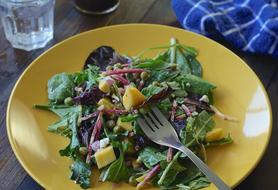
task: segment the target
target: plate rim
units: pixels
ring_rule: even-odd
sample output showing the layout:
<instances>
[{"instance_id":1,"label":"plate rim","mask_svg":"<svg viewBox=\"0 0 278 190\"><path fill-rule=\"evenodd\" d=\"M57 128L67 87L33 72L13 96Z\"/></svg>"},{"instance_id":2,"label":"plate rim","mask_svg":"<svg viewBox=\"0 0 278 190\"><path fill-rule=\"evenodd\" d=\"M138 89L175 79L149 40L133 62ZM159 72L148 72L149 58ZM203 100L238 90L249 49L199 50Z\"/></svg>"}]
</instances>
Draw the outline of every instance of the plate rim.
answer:
<instances>
[{"instance_id":1,"label":"plate rim","mask_svg":"<svg viewBox=\"0 0 278 190\"><path fill-rule=\"evenodd\" d=\"M269 145L270 139L272 134L273 122L273 117L272 108L268 94L265 88L260 79L247 63L236 54L232 51L223 45L207 37L202 35L185 29L172 26L158 24L142 23L131 23L129 24L120 24L108 26L100 27L76 34L70 37L64 39L48 49L41 54L29 64L21 74L17 80L10 94L7 106L6 115L6 129L8 137L9 142L11 146L13 152L17 160L23 168L32 178L34 180L40 185L44 188L48 189L52 188L47 185L44 182L34 175L30 168L24 163L20 156L18 152L12 136L10 120L10 115L11 103L15 92L19 83L22 79L24 75L28 72L39 59L53 49L61 45L66 42L84 35L88 33L96 31L116 28L123 27L134 27L138 26L147 27L156 27L172 29L190 33L198 37L203 39L208 40L212 43L216 44L230 53L234 56L239 60L240 60L244 67L255 76L255 78L262 89L263 94L265 98L269 112L268 116L269 118L269 125L268 127L269 131L267 135L267 140L260 155L255 162L253 166L249 168L249 169L241 179L231 186L232 189L239 185L242 182L251 174L261 161Z\"/></svg>"}]
</instances>

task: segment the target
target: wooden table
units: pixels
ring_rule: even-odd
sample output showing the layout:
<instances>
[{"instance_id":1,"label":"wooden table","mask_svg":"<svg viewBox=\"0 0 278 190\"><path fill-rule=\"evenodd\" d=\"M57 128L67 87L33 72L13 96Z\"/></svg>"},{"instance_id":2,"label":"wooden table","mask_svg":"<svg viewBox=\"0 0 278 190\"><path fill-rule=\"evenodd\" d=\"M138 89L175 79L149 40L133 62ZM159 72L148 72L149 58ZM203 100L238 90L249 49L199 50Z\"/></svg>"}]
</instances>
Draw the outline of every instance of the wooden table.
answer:
<instances>
[{"instance_id":1,"label":"wooden table","mask_svg":"<svg viewBox=\"0 0 278 190\"><path fill-rule=\"evenodd\" d=\"M181 27L177 21L170 4L170 0L121 0L121 5L114 13L103 16L89 16L81 14L73 8L72 1L66 0L57 0L55 12L55 35L53 40L43 49L27 52L19 50L13 49L4 36L2 26L0 26L0 119L0 181L0 190L27 190L42 189L23 169L15 157L10 146L6 133L6 125L5 120L7 103L12 89L16 81L27 66L37 57L42 53L55 44L71 36L79 33L85 31L104 26L127 23L153 23ZM278 68L278 60L271 57L254 55L244 53L234 50L226 44L224 44L242 58L256 73L262 81L270 97L273 110L273 118L274 120L272 136L267 150L262 160L256 168L236 189L268 190L277 189L278 185L277 175L278 177L278 120L278 75L276 75Z\"/></svg>"}]
</instances>

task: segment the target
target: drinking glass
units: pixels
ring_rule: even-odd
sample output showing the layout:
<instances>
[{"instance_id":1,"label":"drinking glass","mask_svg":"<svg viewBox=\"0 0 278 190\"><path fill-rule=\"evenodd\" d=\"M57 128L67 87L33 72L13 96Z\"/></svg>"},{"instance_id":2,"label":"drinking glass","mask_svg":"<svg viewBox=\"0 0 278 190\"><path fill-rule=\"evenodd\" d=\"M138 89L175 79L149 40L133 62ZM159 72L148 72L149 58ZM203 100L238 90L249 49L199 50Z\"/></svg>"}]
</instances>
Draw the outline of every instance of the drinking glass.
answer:
<instances>
[{"instance_id":1,"label":"drinking glass","mask_svg":"<svg viewBox=\"0 0 278 190\"><path fill-rule=\"evenodd\" d=\"M4 28L4 32L7 39L11 44L15 48L22 49L28 51L44 47L53 37L53 26L54 8L55 0L0 0L0 14L2 23Z\"/></svg>"}]
</instances>

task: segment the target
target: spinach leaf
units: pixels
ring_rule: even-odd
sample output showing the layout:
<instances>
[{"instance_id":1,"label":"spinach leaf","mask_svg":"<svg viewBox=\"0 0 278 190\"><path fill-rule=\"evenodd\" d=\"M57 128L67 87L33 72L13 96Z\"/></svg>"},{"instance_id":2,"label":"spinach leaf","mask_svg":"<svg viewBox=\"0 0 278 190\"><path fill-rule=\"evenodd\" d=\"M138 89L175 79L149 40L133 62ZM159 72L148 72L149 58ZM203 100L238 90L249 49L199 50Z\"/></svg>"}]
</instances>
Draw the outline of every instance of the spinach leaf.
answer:
<instances>
[{"instance_id":1,"label":"spinach leaf","mask_svg":"<svg viewBox=\"0 0 278 190\"><path fill-rule=\"evenodd\" d=\"M137 121L135 120L139 117L138 116L137 114L133 114L133 115L130 114L126 116L120 116L120 120L123 122L130 122Z\"/></svg>"},{"instance_id":2,"label":"spinach leaf","mask_svg":"<svg viewBox=\"0 0 278 190\"><path fill-rule=\"evenodd\" d=\"M70 179L75 181L78 184L84 189L86 189L90 187L90 182L91 170L89 166L85 163L78 159L74 161L71 167L71 172Z\"/></svg>"},{"instance_id":3,"label":"spinach leaf","mask_svg":"<svg viewBox=\"0 0 278 190\"><path fill-rule=\"evenodd\" d=\"M233 140L230 135L229 133L227 136L216 141L206 143L205 145L206 147L215 146L221 145L230 144L234 141Z\"/></svg>"},{"instance_id":4,"label":"spinach leaf","mask_svg":"<svg viewBox=\"0 0 278 190\"><path fill-rule=\"evenodd\" d=\"M188 74L186 75L182 75L178 77L177 77L176 81L179 83L181 88L187 91L188 91L199 94L203 95L204 94L208 94L211 90L215 88L216 86L212 84L205 80L201 79L201 78L194 75Z\"/></svg>"},{"instance_id":5,"label":"spinach leaf","mask_svg":"<svg viewBox=\"0 0 278 190\"><path fill-rule=\"evenodd\" d=\"M189 63L187 59L184 55L181 49L179 48L177 48L176 53L176 62L178 65L178 70L179 70L184 74L191 74L191 69Z\"/></svg>"},{"instance_id":6,"label":"spinach leaf","mask_svg":"<svg viewBox=\"0 0 278 190\"><path fill-rule=\"evenodd\" d=\"M124 161L124 154L122 150L121 150L119 158L110 165L107 169L102 171L100 178L101 181L108 181L115 182L126 181L129 179L130 173L130 172Z\"/></svg>"},{"instance_id":7,"label":"spinach leaf","mask_svg":"<svg viewBox=\"0 0 278 190\"><path fill-rule=\"evenodd\" d=\"M179 44L179 48L180 46L184 51L185 55L190 55L188 56L196 57L198 54L198 52L196 48L188 46L181 44Z\"/></svg>"},{"instance_id":8,"label":"spinach leaf","mask_svg":"<svg viewBox=\"0 0 278 190\"><path fill-rule=\"evenodd\" d=\"M181 72L179 71L173 71L170 69L162 69L164 70L160 70L158 71L154 70L149 74L151 74L149 79L146 81L148 85L155 81L171 81Z\"/></svg>"},{"instance_id":9,"label":"spinach leaf","mask_svg":"<svg viewBox=\"0 0 278 190\"><path fill-rule=\"evenodd\" d=\"M166 68L168 63L164 62L163 60L157 59L149 59L145 60L146 61L140 63L137 65L135 66L138 68L153 69L161 69Z\"/></svg>"},{"instance_id":10,"label":"spinach leaf","mask_svg":"<svg viewBox=\"0 0 278 190\"><path fill-rule=\"evenodd\" d=\"M157 107L161 110L166 112L170 110L172 106L172 104L169 99L170 98L167 98L163 100L159 102L158 101Z\"/></svg>"},{"instance_id":11,"label":"spinach leaf","mask_svg":"<svg viewBox=\"0 0 278 190\"><path fill-rule=\"evenodd\" d=\"M163 86L159 86L151 84L151 85L146 86L148 87L143 88L141 92L143 92L141 93L147 97L150 97L156 94L158 94L162 91L168 87L166 86L167 87Z\"/></svg>"},{"instance_id":12,"label":"spinach leaf","mask_svg":"<svg viewBox=\"0 0 278 190\"><path fill-rule=\"evenodd\" d=\"M165 159L167 158L165 154L161 153L160 150L158 150L154 148L150 147L147 147L143 149L139 154L139 159L141 159L145 166L149 168L151 168L158 163L163 160L167 160Z\"/></svg>"},{"instance_id":13,"label":"spinach leaf","mask_svg":"<svg viewBox=\"0 0 278 190\"><path fill-rule=\"evenodd\" d=\"M73 95L74 87L74 83L73 78L71 74L63 73L59 73L61 74L57 74L52 77L51 78L48 82L47 87L48 85L48 99L52 102L60 103L63 102L64 99L68 97L72 97Z\"/></svg>"},{"instance_id":14,"label":"spinach leaf","mask_svg":"<svg viewBox=\"0 0 278 190\"><path fill-rule=\"evenodd\" d=\"M200 63L196 58L192 57L189 58L189 62L191 69L192 75L199 76L197 77L202 77L202 67Z\"/></svg>"},{"instance_id":15,"label":"spinach leaf","mask_svg":"<svg viewBox=\"0 0 278 190\"><path fill-rule=\"evenodd\" d=\"M136 63L135 67L140 68L142 68L154 70L160 70L167 67L169 63L170 59L169 50L168 50L161 54L158 54L155 58L151 59L144 59L137 64Z\"/></svg>"}]
</instances>

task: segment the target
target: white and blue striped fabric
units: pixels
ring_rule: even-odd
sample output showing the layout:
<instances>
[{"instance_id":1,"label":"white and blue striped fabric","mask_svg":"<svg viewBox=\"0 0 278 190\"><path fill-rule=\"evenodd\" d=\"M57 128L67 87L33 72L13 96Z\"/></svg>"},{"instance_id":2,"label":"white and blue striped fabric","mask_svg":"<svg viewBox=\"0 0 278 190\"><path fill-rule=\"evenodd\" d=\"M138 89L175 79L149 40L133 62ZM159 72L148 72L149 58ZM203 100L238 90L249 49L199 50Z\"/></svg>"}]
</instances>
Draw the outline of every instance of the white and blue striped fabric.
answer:
<instances>
[{"instance_id":1,"label":"white and blue striped fabric","mask_svg":"<svg viewBox=\"0 0 278 190\"><path fill-rule=\"evenodd\" d=\"M260 54L269 54L278 57L278 0L172 0L172 6L180 23L181 23L184 28L207 36L216 39L224 39L236 47L244 51L257 53Z\"/></svg>"}]
</instances>

